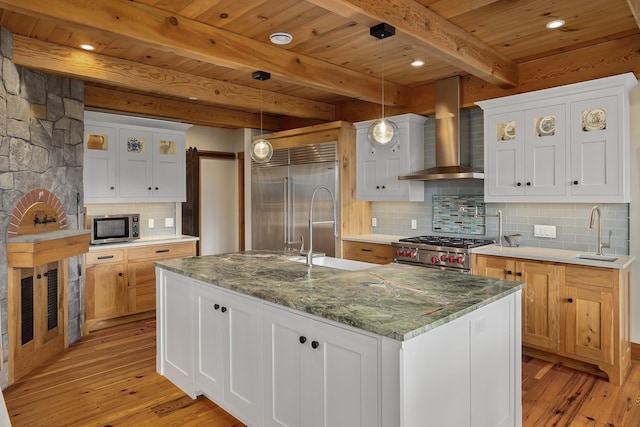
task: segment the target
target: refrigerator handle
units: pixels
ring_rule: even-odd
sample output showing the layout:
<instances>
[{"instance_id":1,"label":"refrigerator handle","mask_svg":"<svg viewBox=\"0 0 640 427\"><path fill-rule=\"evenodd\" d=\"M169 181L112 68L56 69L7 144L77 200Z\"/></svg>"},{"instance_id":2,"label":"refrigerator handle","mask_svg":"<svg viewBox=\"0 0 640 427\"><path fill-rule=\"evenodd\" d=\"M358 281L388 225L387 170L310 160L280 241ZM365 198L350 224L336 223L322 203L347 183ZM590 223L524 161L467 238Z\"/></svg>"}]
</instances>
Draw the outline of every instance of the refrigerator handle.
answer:
<instances>
[{"instance_id":1,"label":"refrigerator handle","mask_svg":"<svg viewBox=\"0 0 640 427\"><path fill-rule=\"evenodd\" d=\"M284 246L286 247L289 241L288 228L288 206L289 202L288 191L288 178L284 176L283 181L283 228Z\"/></svg>"}]
</instances>

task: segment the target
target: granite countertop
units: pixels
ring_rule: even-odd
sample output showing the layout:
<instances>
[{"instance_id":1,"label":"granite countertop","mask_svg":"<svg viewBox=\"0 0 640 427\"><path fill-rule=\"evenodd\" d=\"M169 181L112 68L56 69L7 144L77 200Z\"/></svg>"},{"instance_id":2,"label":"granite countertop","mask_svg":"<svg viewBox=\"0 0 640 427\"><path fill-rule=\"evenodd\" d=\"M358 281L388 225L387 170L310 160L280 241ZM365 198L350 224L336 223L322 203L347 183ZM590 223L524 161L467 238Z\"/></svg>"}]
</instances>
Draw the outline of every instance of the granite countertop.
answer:
<instances>
[{"instance_id":1,"label":"granite countertop","mask_svg":"<svg viewBox=\"0 0 640 427\"><path fill-rule=\"evenodd\" d=\"M592 253L588 253L568 250L533 247L510 247L495 245L490 245L472 249L471 252L477 254L501 256L552 262L617 269L625 269L635 261L635 257L623 255L605 254L605 256L615 258L615 261L605 261L577 258L578 254L593 255Z\"/></svg>"},{"instance_id":2,"label":"granite countertop","mask_svg":"<svg viewBox=\"0 0 640 427\"><path fill-rule=\"evenodd\" d=\"M308 267L304 264L290 260L291 255L270 251L247 251L236 253L160 261L154 263L160 267L217 286L384 336L401 341L410 339L517 291L523 287L525 283L406 265L389 264L359 271L348 271L319 266Z\"/></svg>"},{"instance_id":3,"label":"granite countertop","mask_svg":"<svg viewBox=\"0 0 640 427\"><path fill-rule=\"evenodd\" d=\"M127 248L154 244L171 243L175 243L193 241L198 241L199 237L184 235L164 235L162 236L156 236L144 237L131 242L111 243L95 245L90 245L89 252L105 249Z\"/></svg>"}]
</instances>

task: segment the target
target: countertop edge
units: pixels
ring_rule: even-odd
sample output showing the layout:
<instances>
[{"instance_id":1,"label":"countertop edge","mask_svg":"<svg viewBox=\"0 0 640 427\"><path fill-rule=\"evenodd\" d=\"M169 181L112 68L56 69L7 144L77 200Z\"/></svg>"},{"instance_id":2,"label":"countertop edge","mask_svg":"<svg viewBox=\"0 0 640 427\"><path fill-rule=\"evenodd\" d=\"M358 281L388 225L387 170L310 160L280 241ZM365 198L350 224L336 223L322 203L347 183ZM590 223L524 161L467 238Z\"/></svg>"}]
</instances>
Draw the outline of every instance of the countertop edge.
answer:
<instances>
[{"instance_id":1,"label":"countertop edge","mask_svg":"<svg viewBox=\"0 0 640 427\"><path fill-rule=\"evenodd\" d=\"M401 239L408 237L406 236L395 235L377 234L362 234L364 235L348 236L343 236L342 239L344 241L349 241L369 243L389 244L397 242Z\"/></svg>"},{"instance_id":2,"label":"countertop edge","mask_svg":"<svg viewBox=\"0 0 640 427\"><path fill-rule=\"evenodd\" d=\"M90 245L88 252L109 249L129 248L134 247L145 246L154 244L173 243L181 242L198 241L200 237L184 235L169 235L165 236L155 236L143 238L131 242L115 243L111 243L96 245Z\"/></svg>"}]
</instances>

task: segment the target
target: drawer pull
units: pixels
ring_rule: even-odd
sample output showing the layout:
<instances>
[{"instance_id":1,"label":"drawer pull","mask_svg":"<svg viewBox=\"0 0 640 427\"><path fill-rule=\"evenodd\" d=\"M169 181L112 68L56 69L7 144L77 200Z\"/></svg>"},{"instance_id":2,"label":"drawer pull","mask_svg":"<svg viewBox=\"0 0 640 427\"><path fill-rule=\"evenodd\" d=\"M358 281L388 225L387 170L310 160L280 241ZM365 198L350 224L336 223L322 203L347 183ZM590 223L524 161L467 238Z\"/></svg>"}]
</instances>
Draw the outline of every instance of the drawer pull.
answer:
<instances>
[{"instance_id":1,"label":"drawer pull","mask_svg":"<svg viewBox=\"0 0 640 427\"><path fill-rule=\"evenodd\" d=\"M109 259L114 258L114 255L106 255L102 256L98 256L97 260Z\"/></svg>"},{"instance_id":2,"label":"drawer pull","mask_svg":"<svg viewBox=\"0 0 640 427\"><path fill-rule=\"evenodd\" d=\"M371 252L372 250L373 249L365 248L361 248L361 251L366 252Z\"/></svg>"},{"instance_id":3,"label":"drawer pull","mask_svg":"<svg viewBox=\"0 0 640 427\"><path fill-rule=\"evenodd\" d=\"M165 253L170 252L170 249L159 249L161 250L156 250L155 253Z\"/></svg>"}]
</instances>

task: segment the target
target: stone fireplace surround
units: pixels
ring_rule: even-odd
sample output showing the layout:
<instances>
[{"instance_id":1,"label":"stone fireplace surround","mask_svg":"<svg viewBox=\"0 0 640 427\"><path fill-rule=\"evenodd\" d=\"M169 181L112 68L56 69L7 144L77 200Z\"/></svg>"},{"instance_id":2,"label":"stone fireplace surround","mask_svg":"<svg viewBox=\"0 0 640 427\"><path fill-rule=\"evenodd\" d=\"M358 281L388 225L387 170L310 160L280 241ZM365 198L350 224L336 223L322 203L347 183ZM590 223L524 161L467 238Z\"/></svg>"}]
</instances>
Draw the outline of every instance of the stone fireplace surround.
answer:
<instances>
[{"instance_id":1,"label":"stone fireplace surround","mask_svg":"<svg viewBox=\"0 0 640 427\"><path fill-rule=\"evenodd\" d=\"M84 101L84 83L80 81L33 71L15 65L12 61L12 34L2 27L0 33L0 58L2 62L0 69L0 193L2 200L0 207L0 295L2 342L4 364L0 376L0 387L5 388L7 384L8 339L6 334L7 326L7 270L6 237L9 230L12 210L20 198L34 189L43 188L56 195L67 215L67 228L78 229L78 214L83 205L82 164ZM68 262L69 282L69 335L69 345L80 338L80 319L81 313L79 272L81 261L77 256Z\"/></svg>"}]
</instances>

